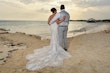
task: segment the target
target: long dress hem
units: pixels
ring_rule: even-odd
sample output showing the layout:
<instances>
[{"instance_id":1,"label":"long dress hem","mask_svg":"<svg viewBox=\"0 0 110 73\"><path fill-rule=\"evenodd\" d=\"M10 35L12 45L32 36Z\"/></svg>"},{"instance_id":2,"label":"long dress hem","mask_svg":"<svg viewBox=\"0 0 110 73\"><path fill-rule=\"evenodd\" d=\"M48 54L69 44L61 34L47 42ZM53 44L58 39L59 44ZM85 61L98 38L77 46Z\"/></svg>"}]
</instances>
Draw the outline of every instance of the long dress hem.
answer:
<instances>
[{"instance_id":1,"label":"long dress hem","mask_svg":"<svg viewBox=\"0 0 110 73\"><path fill-rule=\"evenodd\" d=\"M72 56L67 52L59 45L58 30L57 31L58 25L55 23L54 23L50 25L50 29L52 34L50 44L49 46L44 46L43 48L35 49L33 54L30 54L25 57L30 61L26 64L26 69L34 71L35 70L39 70L47 66L54 66L52 67L58 66L63 64L63 60L67 58L70 58Z\"/></svg>"}]
</instances>

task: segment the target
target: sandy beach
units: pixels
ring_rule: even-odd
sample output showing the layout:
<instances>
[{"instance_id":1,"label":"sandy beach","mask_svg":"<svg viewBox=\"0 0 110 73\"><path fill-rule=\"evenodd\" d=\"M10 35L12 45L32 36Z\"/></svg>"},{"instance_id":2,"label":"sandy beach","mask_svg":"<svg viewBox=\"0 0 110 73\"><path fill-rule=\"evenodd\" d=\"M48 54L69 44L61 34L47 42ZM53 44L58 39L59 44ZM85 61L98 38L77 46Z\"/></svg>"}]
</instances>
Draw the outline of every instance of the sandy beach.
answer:
<instances>
[{"instance_id":1,"label":"sandy beach","mask_svg":"<svg viewBox=\"0 0 110 73\"><path fill-rule=\"evenodd\" d=\"M16 32L18 33L6 33L8 32L4 30L0 30L0 54L3 54L1 55L0 56L0 73L110 73L110 31L103 31L95 33L85 34L70 38L68 38L68 47L69 45L68 52L73 56L69 59L64 60L64 64L58 67L46 67L38 71L31 71L27 70L25 66L28 61L25 57L26 57L27 54L33 53L33 50L36 49L40 48L44 46L49 45L50 40L41 40L41 37L33 35L28 35L24 33Z\"/></svg>"}]
</instances>

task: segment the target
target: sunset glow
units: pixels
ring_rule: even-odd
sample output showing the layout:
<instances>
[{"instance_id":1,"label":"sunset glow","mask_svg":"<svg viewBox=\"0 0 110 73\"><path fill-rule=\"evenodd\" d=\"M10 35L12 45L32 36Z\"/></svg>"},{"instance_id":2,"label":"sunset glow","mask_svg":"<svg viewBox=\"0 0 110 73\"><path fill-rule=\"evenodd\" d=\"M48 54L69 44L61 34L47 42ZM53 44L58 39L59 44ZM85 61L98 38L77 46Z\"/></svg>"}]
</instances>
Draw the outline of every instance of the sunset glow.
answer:
<instances>
[{"instance_id":1,"label":"sunset glow","mask_svg":"<svg viewBox=\"0 0 110 73\"><path fill-rule=\"evenodd\" d=\"M110 0L53 0L55 1L47 0L0 0L0 20L47 20L50 14L51 14L50 9L53 7L57 8L58 12L61 10L59 9L61 4L64 4L66 8L66 10L70 13L71 19L86 19L90 18L101 19L110 19Z\"/></svg>"}]
</instances>

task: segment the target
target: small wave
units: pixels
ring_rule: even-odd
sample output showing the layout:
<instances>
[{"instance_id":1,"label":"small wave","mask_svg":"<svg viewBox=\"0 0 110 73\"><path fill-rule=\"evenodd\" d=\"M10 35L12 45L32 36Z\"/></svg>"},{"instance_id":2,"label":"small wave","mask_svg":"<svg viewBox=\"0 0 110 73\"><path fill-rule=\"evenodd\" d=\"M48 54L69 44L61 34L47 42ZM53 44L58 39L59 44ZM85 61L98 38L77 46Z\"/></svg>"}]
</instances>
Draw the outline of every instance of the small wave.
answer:
<instances>
[{"instance_id":1,"label":"small wave","mask_svg":"<svg viewBox=\"0 0 110 73\"><path fill-rule=\"evenodd\" d=\"M73 37L84 34L93 33L100 32L105 30L109 30L110 29L110 25L104 24L100 25L92 25L84 27L78 30L76 30L70 31L68 32L73 34Z\"/></svg>"}]
</instances>

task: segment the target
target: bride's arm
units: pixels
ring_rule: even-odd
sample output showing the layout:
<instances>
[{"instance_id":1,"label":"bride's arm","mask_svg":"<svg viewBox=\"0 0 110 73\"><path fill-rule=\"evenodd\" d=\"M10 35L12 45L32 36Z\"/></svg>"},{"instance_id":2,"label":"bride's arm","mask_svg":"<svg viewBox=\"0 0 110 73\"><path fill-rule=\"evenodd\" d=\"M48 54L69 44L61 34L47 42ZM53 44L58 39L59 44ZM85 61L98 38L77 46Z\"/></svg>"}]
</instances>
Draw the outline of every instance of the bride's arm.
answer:
<instances>
[{"instance_id":1,"label":"bride's arm","mask_svg":"<svg viewBox=\"0 0 110 73\"><path fill-rule=\"evenodd\" d=\"M49 24L51 19L52 19L52 14L48 19L48 24L51 25Z\"/></svg>"},{"instance_id":2,"label":"bride's arm","mask_svg":"<svg viewBox=\"0 0 110 73\"><path fill-rule=\"evenodd\" d=\"M52 19L50 20L49 24L54 24L52 23L56 22L56 19L57 21L60 17L60 13L55 13L57 14L53 15Z\"/></svg>"},{"instance_id":3,"label":"bride's arm","mask_svg":"<svg viewBox=\"0 0 110 73\"><path fill-rule=\"evenodd\" d=\"M66 17L65 15L62 19L62 20L57 19L56 22L58 24L62 23L65 19Z\"/></svg>"}]
</instances>

